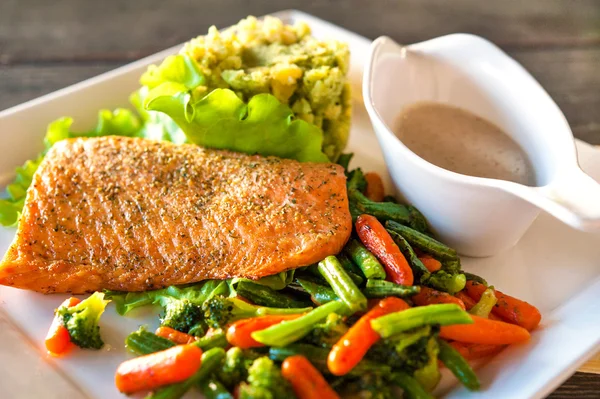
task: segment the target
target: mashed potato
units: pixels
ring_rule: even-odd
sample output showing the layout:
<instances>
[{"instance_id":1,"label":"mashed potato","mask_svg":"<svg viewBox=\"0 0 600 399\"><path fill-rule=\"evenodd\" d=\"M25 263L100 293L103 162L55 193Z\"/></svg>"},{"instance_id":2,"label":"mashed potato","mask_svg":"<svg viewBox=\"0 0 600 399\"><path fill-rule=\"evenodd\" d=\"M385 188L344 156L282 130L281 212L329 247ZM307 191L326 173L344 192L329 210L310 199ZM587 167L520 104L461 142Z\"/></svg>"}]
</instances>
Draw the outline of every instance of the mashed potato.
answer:
<instances>
[{"instance_id":1,"label":"mashed potato","mask_svg":"<svg viewBox=\"0 0 600 399\"><path fill-rule=\"evenodd\" d=\"M198 37L186 43L181 52L189 55L197 61L206 78L207 84L196 89L207 93L216 88L231 88L244 101L259 93L271 93L284 103L289 105L296 116L321 128L324 133L323 151L332 161L336 160L346 144L350 128L351 106L350 88L346 78L349 64L349 50L346 44L334 40L320 41L310 36L310 28L304 22L286 26L279 18L267 17L261 21L249 16L232 27L220 32L212 26L207 35Z\"/></svg>"}]
</instances>

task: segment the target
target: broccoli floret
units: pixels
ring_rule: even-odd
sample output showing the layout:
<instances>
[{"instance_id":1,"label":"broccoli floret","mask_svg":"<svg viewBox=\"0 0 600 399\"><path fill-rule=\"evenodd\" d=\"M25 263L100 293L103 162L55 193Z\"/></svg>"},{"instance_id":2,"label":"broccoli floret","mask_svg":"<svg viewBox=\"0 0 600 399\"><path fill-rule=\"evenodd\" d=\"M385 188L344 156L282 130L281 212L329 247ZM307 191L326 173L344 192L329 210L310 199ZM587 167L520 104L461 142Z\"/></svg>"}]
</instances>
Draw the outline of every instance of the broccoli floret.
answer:
<instances>
[{"instance_id":1,"label":"broccoli floret","mask_svg":"<svg viewBox=\"0 0 600 399\"><path fill-rule=\"evenodd\" d=\"M71 341L76 345L82 348L95 349L97 350L102 348L104 344L100 335L100 329L98 323L103 312L110 301L104 299L104 293L96 292L89 297L75 306L70 307L62 306L56 310L56 314L60 321L68 330Z\"/></svg>"},{"instance_id":2,"label":"broccoli floret","mask_svg":"<svg viewBox=\"0 0 600 399\"><path fill-rule=\"evenodd\" d=\"M332 313L326 318L325 322L317 324L309 334L302 339L302 342L326 348L330 348L348 331L348 327L344 322L343 317L336 313Z\"/></svg>"},{"instance_id":3,"label":"broccoli floret","mask_svg":"<svg viewBox=\"0 0 600 399\"><path fill-rule=\"evenodd\" d=\"M429 360L429 355L427 349L428 340L436 331L430 326L426 326L417 329L398 334L390 338L382 340L377 343L371 348L367 354L367 358L384 363L396 370L403 371L411 375L418 369L423 368Z\"/></svg>"},{"instance_id":4,"label":"broccoli floret","mask_svg":"<svg viewBox=\"0 0 600 399\"><path fill-rule=\"evenodd\" d=\"M253 362L248 371L247 382L240 384L239 395L239 399L290 399L296 397L288 381L284 379L278 366L272 360L267 357L260 357Z\"/></svg>"},{"instance_id":5,"label":"broccoli floret","mask_svg":"<svg viewBox=\"0 0 600 399\"><path fill-rule=\"evenodd\" d=\"M435 273L431 274L431 276L426 280L426 284L438 290L454 294L460 291L464 288L466 283L466 279L465 275L459 272L451 272L443 270L440 270Z\"/></svg>"},{"instance_id":6,"label":"broccoli floret","mask_svg":"<svg viewBox=\"0 0 600 399\"><path fill-rule=\"evenodd\" d=\"M161 320L161 325L169 327L187 333L192 330L199 335L204 331L202 317L203 319L203 314L201 306L194 303L188 299L176 299L169 297L163 297L160 301L164 307L165 311L164 317Z\"/></svg>"},{"instance_id":7,"label":"broccoli floret","mask_svg":"<svg viewBox=\"0 0 600 399\"><path fill-rule=\"evenodd\" d=\"M248 371L254 360L261 356L249 350L245 351L237 347L233 347L227 351L224 363L221 369L216 372L217 377L228 389L232 390L237 385L248 378Z\"/></svg>"},{"instance_id":8,"label":"broccoli floret","mask_svg":"<svg viewBox=\"0 0 600 399\"><path fill-rule=\"evenodd\" d=\"M380 373L372 372L370 373L365 373L358 378L350 382L343 387L344 392L348 392L352 397L356 397L362 399L392 399L396 397L392 389L392 385L387 378L388 376Z\"/></svg>"},{"instance_id":9,"label":"broccoli floret","mask_svg":"<svg viewBox=\"0 0 600 399\"><path fill-rule=\"evenodd\" d=\"M241 319L254 317L263 315L276 314L294 314L303 313L313 308L277 308L265 307L253 305L239 299L221 296L215 296L203 303L202 308L205 320L210 327L217 328L223 328L229 323Z\"/></svg>"},{"instance_id":10,"label":"broccoli floret","mask_svg":"<svg viewBox=\"0 0 600 399\"><path fill-rule=\"evenodd\" d=\"M441 374L438 365L438 359L439 347L435 336L430 336L426 345L426 351L428 359L427 363L421 368L414 372L414 377L425 390L431 392L438 384L441 378Z\"/></svg>"}]
</instances>

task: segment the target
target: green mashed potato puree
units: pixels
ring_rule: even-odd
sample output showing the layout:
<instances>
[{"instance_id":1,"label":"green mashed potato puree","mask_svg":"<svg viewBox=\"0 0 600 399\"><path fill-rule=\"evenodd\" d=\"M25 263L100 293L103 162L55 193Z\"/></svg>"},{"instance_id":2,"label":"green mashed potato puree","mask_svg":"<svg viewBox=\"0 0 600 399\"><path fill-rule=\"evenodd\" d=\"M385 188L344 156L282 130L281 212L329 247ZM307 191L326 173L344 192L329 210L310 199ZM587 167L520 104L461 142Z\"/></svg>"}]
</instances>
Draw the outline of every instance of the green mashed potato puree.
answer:
<instances>
[{"instance_id":1,"label":"green mashed potato puree","mask_svg":"<svg viewBox=\"0 0 600 399\"><path fill-rule=\"evenodd\" d=\"M295 116L322 129L323 133L323 151L333 162L337 159L348 141L351 113L351 97L350 86L346 77L349 65L349 50L347 44L334 40L318 40L312 36L308 24L300 22L293 25L286 25L278 18L266 17L263 21L250 16L236 25L222 31L213 26L206 35L195 38L186 43L180 53L188 55L196 61L205 78L204 84L194 90L208 93L217 88L227 88L233 90L243 102L247 102L254 96L261 93L269 93L291 108Z\"/></svg>"}]
</instances>

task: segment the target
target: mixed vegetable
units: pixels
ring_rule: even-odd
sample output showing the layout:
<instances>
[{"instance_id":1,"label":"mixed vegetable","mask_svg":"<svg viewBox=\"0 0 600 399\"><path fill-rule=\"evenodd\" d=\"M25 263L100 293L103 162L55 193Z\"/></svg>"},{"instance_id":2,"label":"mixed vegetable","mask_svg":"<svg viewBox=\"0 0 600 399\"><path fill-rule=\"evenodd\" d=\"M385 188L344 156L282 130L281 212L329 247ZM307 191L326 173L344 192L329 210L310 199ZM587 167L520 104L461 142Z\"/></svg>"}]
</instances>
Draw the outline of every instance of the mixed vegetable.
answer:
<instances>
[{"instance_id":1,"label":"mixed vegetable","mask_svg":"<svg viewBox=\"0 0 600 399\"><path fill-rule=\"evenodd\" d=\"M327 257L317 264L255 281L245 279L217 280L141 293L98 292L82 302L75 298L68 299L58 310L46 342L47 349L54 354L64 353L73 345L96 350L102 346L96 323L106 304L103 295L113 300L119 313L124 315L139 307L153 305L162 307L161 326L153 333L143 328L130 334L124 342L131 353L138 356L124 362L116 371L116 387L125 394L146 391L149 398L178 398L191 389L197 389L207 398L336 398L347 395L364 398L396 398L401 390L406 398L430 398L441 377L440 367L447 367L467 389L478 390L480 384L468 361L496 354L507 345L527 341L541 319L540 312L532 305L496 290L480 277L463 272L457 252L433 238L424 218L416 209L384 196L381 180L377 175L356 169L348 173L348 190L355 226L354 234L340 254ZM350 156L343 155L339 161L347 167Z\"/></svg>"}]
</instances>

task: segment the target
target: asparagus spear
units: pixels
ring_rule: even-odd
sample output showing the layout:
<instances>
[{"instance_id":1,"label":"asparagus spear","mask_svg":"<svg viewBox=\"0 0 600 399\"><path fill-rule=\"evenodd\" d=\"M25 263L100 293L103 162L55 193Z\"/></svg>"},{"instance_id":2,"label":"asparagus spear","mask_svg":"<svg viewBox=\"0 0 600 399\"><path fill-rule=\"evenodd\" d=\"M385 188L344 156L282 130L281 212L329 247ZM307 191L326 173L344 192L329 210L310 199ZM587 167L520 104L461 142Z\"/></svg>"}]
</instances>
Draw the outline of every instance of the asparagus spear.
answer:
<instances>
[{"instance_id":1,"label":"asparagus spear","mask_svg":"<svg viewBox=\"0 0 600 399\"><path fill-rule=\"evenodd\" d=\"M464 324L472 324L473 321L468 313L464 311L456 304L438 304L412 308L399 312L392 313L378 318L371 321L371 327L384 338L387 338L401 332L426 325L439 325Z\"/></svg>"},{"instance_id":2,"label":"asparagus spear","mask_svg":"<svg viewBox=\"0 0 600 399\"><path fill-rule=\"evenodd\" d=\"M300 339L310 332L315 325L326 318L331 313L350 313L348 308L342 301L332 301L316 308L302 316L296 319L282 322L276 325L270 327L264 330L253 332L251 335L253 339L268 346L274 346L278 347L288 345Z\"/></svg>"},{"instance_id":3,"label":"asparagus spear","mask_svg":"<svg viewBox=\"0 0 600 399\"><path fill-rule=\"evenodd\" d=\"M427 222L423 215L414 207L407 205L402 205L390 202L375 202L370 200L358 190L349 188L348 193L349 199L356 209L362 213L369 214L382 221L390 220L410 226L414 229L423 232L428 230Z\"/></svg>"},{"instance_id":4,"label":"asparagus spear","mask_svg":"<svg viewBox=\"0 0 600 399\"><path fill-rule=\"evenodd\" d=\"M342 302L353 312L362 311L366 309L367 305L367 299L351 279L335 256L328 256L323 261L319 262L318 267L320 274L326 279Z\"/></svg>"},{"instance_id":5,"label":"asparagus spear","mask_svg":"<svg viewBox=\"0 0 600 399\"><path fill-rule=\"evenodd\" d=\"M299 308L309 306L311 305L294 299L289 296L272 289L266 286L243 280L236 283L235 286L236 292L243 297L250 300L257 305L270 307L289 308Z\"/></svg>"},{"instance_id":6,"label":"asparagus spear","mask_svg":"<svg viewBox=\"0 0 600 399\"><path fill-rule=\"evenodd\" d=\"M311 281L307 279L300 278L296 278L296 282L309 294L310 294L312 299L316 304L320 305L339 299L335 292L331 288Z\"/></svg>"},{"instance_id":7,"label":"asparagus spear","mask_svg":"<svg viewBox=\"0 0 600 399\"><path fill-rule=\"evenodd\" d=\"M353 239L345 246L345 251L358 266L367 279L386 279L386 273L382 265L372 253L357 240Z\"/></svg>"},{"instance_id":8,"label":"asparagus spear","mask_svg":"<svg viewBox=\"0 0 600 399\"><path fill-rule=\"evenodd\" d=\"M459 258L455 250L421 232L391 220L386 221L386 228L399 234L407 240L412 245L426 252L431 254L435 257L442 260L455 260Z\"/></svg>"},{"instance_id":9,"label":"asparagus spear","mask_svg":"<svg viewBox=\"0 0 600 399\"><path fill-rule=\"evenodd\" d=\"M438 338L439 350L439 358L444 364L457 378L466 387L470 390L475 391L480 388L480 383L475 373L468 363L460 354L460 353L444 340Z\"/></svg>"},{"instance_id":10,"label":"asparagus spear","mask_svg":"<svg viewBox=\"0 0 600 399\"><path fill-rule=\"evenodd\" d=\"M405 286L382 280L367 280L366 286L363 290L364 295L369 298L384 298L390 296L394 296L404 298L417 294L420 290L419 286Z\"/></svg>"}]
</instances>

